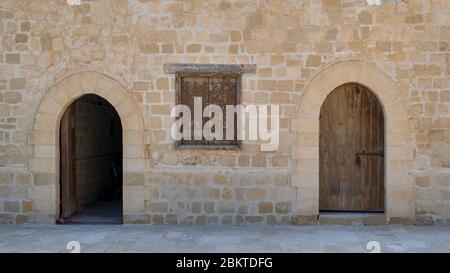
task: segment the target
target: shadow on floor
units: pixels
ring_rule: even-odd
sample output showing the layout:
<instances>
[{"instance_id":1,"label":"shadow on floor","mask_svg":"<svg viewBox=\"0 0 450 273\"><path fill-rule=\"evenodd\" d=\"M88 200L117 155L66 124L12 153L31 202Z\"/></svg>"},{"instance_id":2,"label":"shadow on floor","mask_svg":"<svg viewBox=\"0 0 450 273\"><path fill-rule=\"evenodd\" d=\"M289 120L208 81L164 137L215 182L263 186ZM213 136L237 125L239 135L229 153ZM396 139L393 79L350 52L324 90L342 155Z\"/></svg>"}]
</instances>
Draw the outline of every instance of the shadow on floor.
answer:
<instances>
[{"instance_id":1,"label":"shadow on floor","mask_svg":"<svg viewBox=\"0 0 450 273\"><path fill-rule=\"evenodd\" d=\"M82 210L77 212L71 216L67 218L58 220L58 224L90 224L88 225L97 224L123 224L122 213L122 198L116 198L110 200L100 201Z\"/></svg>"}]
</instances>

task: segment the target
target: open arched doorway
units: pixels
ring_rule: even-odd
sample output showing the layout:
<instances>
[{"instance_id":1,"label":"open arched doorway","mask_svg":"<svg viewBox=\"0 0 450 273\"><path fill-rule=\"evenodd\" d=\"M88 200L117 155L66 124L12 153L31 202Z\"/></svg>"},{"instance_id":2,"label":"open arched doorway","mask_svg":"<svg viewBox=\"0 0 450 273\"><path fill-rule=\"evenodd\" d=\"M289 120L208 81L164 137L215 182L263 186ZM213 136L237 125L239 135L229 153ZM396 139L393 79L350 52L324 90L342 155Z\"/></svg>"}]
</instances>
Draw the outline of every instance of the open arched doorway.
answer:
<instances>
[{"instance_id":1,"label":"open arched doorway","mask_svg":"<svg viewBox=\"0 0 450 273\"><path fill-rule=\"evenodd\" d=\"M122 175L122 159L123 155L122 140L122 126L120 118L114 107L106 100L94 94L87 94L78 98L70 104L62 116L60 124L60 214L57 222L67 224L122 224L122 213L123 209L122 190L123 186Z\"/></svg>"},{"instance_id":2,"label":"open arched doorway","mask_svg":"<svg viewBox=\"0 0 450 273\"><path fill-rule=\"evenodd\" d=\"M145 200L142 196L146 189L141 183L144 179L143 175L146 170L146 155L149 147L146 143L148 138L144 125L144 121L140 107L129 91L116 80L106 75L91 71L74 73L66 77L49 89L37 107L33 126L29 132L29 143L33 148L33 155L29 163L29 167L34 176L48 177L48 183L34 183L31 189L30 197L33 202L36 222L52 224L61 216L60 209L60 123L62 116L73 101L87 94L95 94L108 101L115 109L120 117L123 139L123 177L123 222L130 223L139 221L145 210Z\"/></svg>"},{"instance_id":3,"label":"open arched doorway","mask_svg":"<svg viewBox=\"0 0 450 273\"><path fill-rule=\"evenodd\" d=\"M383 109L381 104L373 93L363 85L355 83L347 83L336 88L327 96L320 110L319 159L319 211L328 211L371 212L385 212L385 188L384 175L385 125Z\"/></svg>"}]
</instances>

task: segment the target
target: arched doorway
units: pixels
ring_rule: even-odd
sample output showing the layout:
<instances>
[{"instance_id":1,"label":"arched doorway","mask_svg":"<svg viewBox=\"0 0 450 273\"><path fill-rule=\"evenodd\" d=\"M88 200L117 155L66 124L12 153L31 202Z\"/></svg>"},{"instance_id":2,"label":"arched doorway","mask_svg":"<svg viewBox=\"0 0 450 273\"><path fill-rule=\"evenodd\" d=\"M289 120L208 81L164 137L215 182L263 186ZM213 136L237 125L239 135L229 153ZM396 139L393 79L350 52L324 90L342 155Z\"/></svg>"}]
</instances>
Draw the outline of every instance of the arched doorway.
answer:
<instances>
[{"instance_id":1,"label":"arched doorway","mask_svg":"<svg viewBox=\"0 0 450 273\"><path fill-rule=\"evenodd\" d=\"M116 80L106 75L91 71L74 73L66 77L49 89L37 107L33 126L29 131L29 143L33 148L33 155L29 163L29 168L35 177L40 176L50 178L46 184L33 184L30 194L35 214L36 222L52 224L60 217L60 139L60 123L62 116L73 101L87 94L95 94L107 100L115 109L120 117L123 139L123 222L130 223L139 221L145 211L145 201L143 195L145 188L140 182L144 180L143 174L146 170L146 152L149 146L146 144L148 136L145 130L143 116L139 105L128 90Z\"/></svg>"},{"instance_id":2,"label":"arched doorway","mask_svg":"<svg viewBox=\"0 0 450 273\"><path fill-rule=\"evenodd\" d=\"M78 98L70 104L62 116L60 124L60 208L59 223L86 224L122 224L122 213L123 209L122 190L123 186L122 175L122 159L123 155L122 140L122 126L120 118L114 107L107 101L99 96L92 94L87 94Z\"/></svg>"},{"instance_id":3,"label":"arched doorway","mask_svg":"<svg viewBox=\"0 0 450 273\"><path fill-rule=\"evenodd\" d=\"M349 60L332 64L317 73L307 86L299 102L298 113L298 118L294 119L291 124L292 131L298 135L297 146L293 148L292 158L295 165L293 174L291 178L292 184L296 189L297 197L292 203L292 208L296 223L317 223L319 212L319 161L320 153L319 148L320 110L326 98L336 87L349 83L358 83L369 88L376 96L383 107L385 118L385 174L385 223L413 223L415 214L413 197L414 193L414 179L409 172L414 156L411 126L408 116L408 109L407 100L403 97L404 92L400 92L401 88L392 78L376 65L357 60Z\"/></svg>"},{"instance_id":4,"label":"arched doorway","mask_svg":"<svg viewBox=\"0 0 450 273\"><path fill-rule=\"evenodd\" d=\"M383 109L376 96L365 86L355 83L347 83L336 88L327 96L320 110L319 155L319 211L384 212L385 208L384 156L385 146L385 125Z\"/></svg>"}]
</instances>

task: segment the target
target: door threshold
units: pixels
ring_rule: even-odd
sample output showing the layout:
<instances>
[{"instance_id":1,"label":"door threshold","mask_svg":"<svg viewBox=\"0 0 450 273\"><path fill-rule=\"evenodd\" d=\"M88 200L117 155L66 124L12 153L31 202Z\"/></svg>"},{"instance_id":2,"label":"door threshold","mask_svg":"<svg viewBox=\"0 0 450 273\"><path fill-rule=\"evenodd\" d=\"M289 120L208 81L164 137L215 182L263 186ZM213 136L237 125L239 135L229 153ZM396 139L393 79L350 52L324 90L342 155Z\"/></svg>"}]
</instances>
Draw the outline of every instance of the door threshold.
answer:
<instances>
[{"instance_id":1,"label":"door threshold","mask_svg":"<svg viewBox=\"0 0 450 273\"><path fill-rule=\"evenodd\" d=\"M118 220L111 219L107 219L103 220L99 219L92 220L88 219L84 220L73 220L69 218L63 219L65 218L61 218L57 219L56 224L59 225L122 225L123 223L122 219L116 219Z\"/></svg>"},{"instance_id":2,"label":"door threshold","mask_svg":"<svg viewBox=\"0 0 450 273\"><path fill-rule=\"evenodd\" d=\"M121 225L124 223L122 222L115 222L111 221L99 222L79 221L66 221L63 223L59 223L57 224L64 225Z\"/></svg>"},{"instance_id":3,"label":"door threshold","mask_svg":"<svg viewBox=\"0 0 450 273\"><path fill-rule=\"evenodd\" d=\"M319 225L333 225L356 226L375 226L386 225L386 220L385 213L381 212L343 212L338 211L334 212L321 212L319 215Z\"/></svg>"}]
</instances>

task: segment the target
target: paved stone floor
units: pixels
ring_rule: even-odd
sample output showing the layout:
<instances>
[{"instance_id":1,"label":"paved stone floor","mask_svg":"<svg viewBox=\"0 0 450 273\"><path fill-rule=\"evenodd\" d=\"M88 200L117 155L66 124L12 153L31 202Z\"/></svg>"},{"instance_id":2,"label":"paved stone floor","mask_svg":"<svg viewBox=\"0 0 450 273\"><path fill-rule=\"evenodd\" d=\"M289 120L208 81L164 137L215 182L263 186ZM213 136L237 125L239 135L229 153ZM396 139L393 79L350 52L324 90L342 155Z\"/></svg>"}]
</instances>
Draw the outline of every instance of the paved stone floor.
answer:
<instances>
[{"instance_id":1,"label":"paved stone floor","mask_svg":"<svg viewBox=\"0 0 450 273\"><path fill-rule=\"evenodd\" d=\"M0 225L0 252L69 252L66 248L68 241L78 241L81 246L81 252L218 252L328 252L366 252L367 243L371 241L378 241L382 252L450 252L450 226L425 227L401 226L366 227L324 226L310 226L306 227L290 226L159 226L137 225L8 225Z\"/></svg>"}]
</instances>

